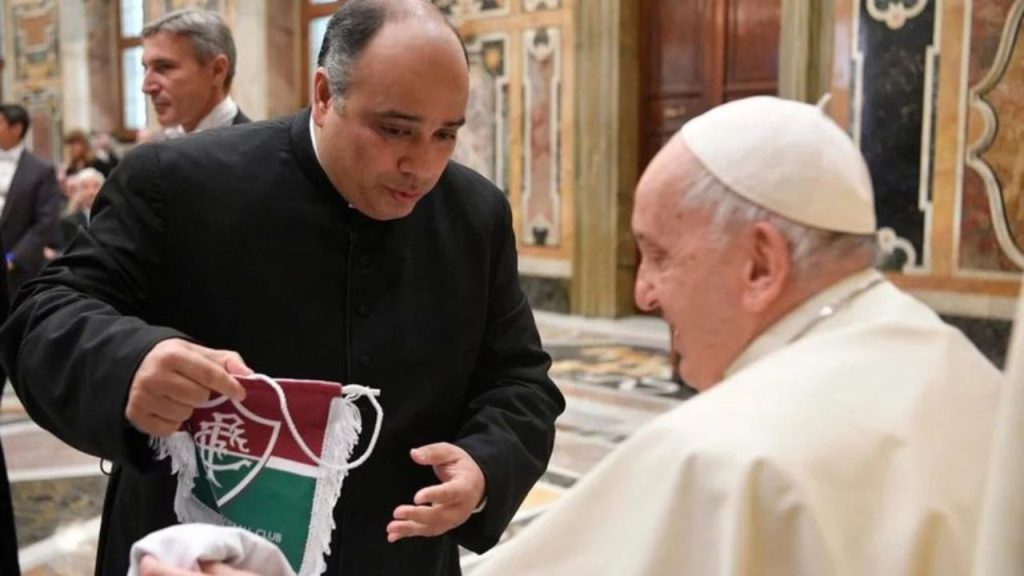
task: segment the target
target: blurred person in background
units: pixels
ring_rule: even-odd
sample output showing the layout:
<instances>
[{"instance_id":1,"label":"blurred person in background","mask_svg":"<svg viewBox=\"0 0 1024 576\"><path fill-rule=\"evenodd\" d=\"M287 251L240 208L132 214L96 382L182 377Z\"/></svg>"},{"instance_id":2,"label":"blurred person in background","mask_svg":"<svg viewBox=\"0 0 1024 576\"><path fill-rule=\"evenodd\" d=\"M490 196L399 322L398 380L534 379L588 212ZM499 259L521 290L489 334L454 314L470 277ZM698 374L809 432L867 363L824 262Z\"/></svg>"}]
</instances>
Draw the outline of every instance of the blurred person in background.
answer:
<instances>
[{"instance_id":1,"label":"blurred person in background","mask_svg":"<svg viewBox=\"0 0 1024 576\"><path fill-rule=\"evenodd\" d=\"M26 150L24 140L31 121L23 106L3 103L0 107L0 200L2 204L0 215L0 236L6 249L4 253L8 278L8 291L11 298L24 282L36 276L45 264L44 248L59 240L59 216L62 198L53 165Z\"/></svg>"}]
</instances>

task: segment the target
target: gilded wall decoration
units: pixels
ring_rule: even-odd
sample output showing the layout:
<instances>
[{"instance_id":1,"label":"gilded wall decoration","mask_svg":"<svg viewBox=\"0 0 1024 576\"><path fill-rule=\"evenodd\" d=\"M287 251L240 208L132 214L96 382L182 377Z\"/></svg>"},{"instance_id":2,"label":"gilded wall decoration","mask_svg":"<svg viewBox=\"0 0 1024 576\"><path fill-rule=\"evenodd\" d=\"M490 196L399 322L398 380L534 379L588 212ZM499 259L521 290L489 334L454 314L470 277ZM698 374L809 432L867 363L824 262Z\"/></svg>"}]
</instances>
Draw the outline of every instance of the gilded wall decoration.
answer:
<instances>
[{"instance_id":1,"label":"gilded wall decoration","mask_svg":"<svg viewBox=\"0 0 1024 576\"><path fill-rule=\"evenodd\" d=\"M1001 250L1017 267L1024 268L1024 98L1024 47L1019 40L1024 19L1024 0L1018 0L1013 6L1003 28L994 60L983 79L971 89L969 97L971 107L981 119L982 133L979 139L970 146L967 155L967 164L980 176L987 197L993 232Z\"/></svg>"},{"instance_id":2,"label":"gilded wall decoration","mask_svg":"<svg viewBox=\"0 0 1024 576\"><path fill-rule=\"evenodd\" d=\"M899 0L862 0L855 3L853 49L856 78L854 82L853 132L871 171L875 194L881 245L890 252L884 264L885 269L907 272L922 272L930 269L929 246L932 204L932 168L935 141L934 136L938 54L940 28L936 24L936 11L941 9L942 0L932 2L916 0L909 7Z\"/></svg>"},{"instance_id":3,"label":"gilded wall decoration","mask_svg":"<svg viewBox=\"0 0 1024 576\"><path fill-rule=\"evenodd\" d=\"M972 7L969 34L964 40L967 82L970 90L962 128L966 146L963 155L966 166L957 185L956 224L954 231L955 266L958 273L973 276L996 276L1015 275L1021 267L1010 256L1021 249L1020 221L1013 219L1021 203L1019 189L1003 192L1006 184L1013 188L1014 165L1008 162L1013 143L1012 131L1020 124L1020 86L1013 81L1015 74L1019 79L1019 60L1023 57L1020 46L1020 22L1013 28L1013 10L1019 10L1023 0L975 0ZM1017 91L1016 104L1006 105L1006 97L1012 93L1015 85ZM987 78L992 86L983 99L979 93ZM999 172L1009 177L1009 181L999 181ZM993 82L998 77L1009 80ZM992 161L998 172L993 172ZM981 150L986 141L989 146ZM1017 136L1018 146L1022 137Z\"/></svg>"},{"instance_id":4,"label":"gilded wall decoration","mask_svg":"<svg viewBox=\"0 0 1024 576\"><path fill-rule=\"evenodd\" d=\"M525 71L523 82L524 105L523 136L524 148L522 207L522 233L527 244L541 246L558 246L561 239L561 201L559 171L560 161L561 36L559 28L547 27L524 31L523 37L523 59Z\"/></svg>"},{"instance_id":5,"label":"gilded wall decoration","mask_svg":"<svg viewBox=\"0 0 1024 576\"><path fill-rule=\"evenodd\" d=\"M59 55L59 23L58 6L56 0L33 0L14 3L11 7L11 23L13 38L15 77L16 82L36 84L59 78L60 74Z\"/></svg>"},{"instance_id":6,"label":"gilded wall decoration","mask_svg":"<svg viewBox=\"0 0 1024 576\"><path fill-rule=\"evenodd\" d=\"M494 34L468 39L466 45L470 63L470 93L465 126L461 129L454 159L472 168L486 177L507 193L509 188L508 173L508 144L509 83L507 72L508 35L504 34Z\"/></svg>"}]
</instances>

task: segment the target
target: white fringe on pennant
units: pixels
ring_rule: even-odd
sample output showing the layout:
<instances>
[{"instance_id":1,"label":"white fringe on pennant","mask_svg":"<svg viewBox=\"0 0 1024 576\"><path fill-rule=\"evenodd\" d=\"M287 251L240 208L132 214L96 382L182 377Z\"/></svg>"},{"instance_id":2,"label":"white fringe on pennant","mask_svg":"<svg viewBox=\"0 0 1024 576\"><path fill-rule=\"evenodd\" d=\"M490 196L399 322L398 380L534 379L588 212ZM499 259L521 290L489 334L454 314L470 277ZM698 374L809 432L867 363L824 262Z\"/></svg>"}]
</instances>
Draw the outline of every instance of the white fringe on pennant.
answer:
<instances>
[{"instance_id":1,"label":"white fringe on pennant","mask_svg":"<svg viewBox=\"0 0 1024 576\"><path fill-rule=\"evenodd\" d=\"M351 400L341 397L332 400L320 458L327 463L335 463L334 467L318 467L319 475L315 489L308 533L299 576L310 576L322 574L326 567L326 558L330 553L330 544L333 531L336 527L333 514L336 502L340 496L344 479L349 471L344 465L352 454L362 429L362 423L360 411Z\"/></svg>"},{"instance_id":2,"label":"white fringe on pennant","mask_svg":"<svg viewBox=\"0 0 1024 576\"><path fill-rule=\"evenodd\" d=\"M152 438L150 443L157 452L156 459L161 460L170 456L172 473L177 475L177 486L174 505L175 513L180 523L191 523L198 522L223 526L234 526L234 524L207 506L192 494L198 470L193 439L188 432L179 431L174 433L166 439Z\"/></svg>"},{"instance_id":3,"label":"white fringe on pennant","mask_svg":"<svg viewBox=\"0 0 1024 576\"><path fill-rule=\"evenodd\" d=\"M319 465L305 547L298 576L317 576L326 570L326 556L330 554L330 542L335 525L333 512L348 471L362 464L369 456L375 446L381 428L383 416L380 406L376 400L379 391L355 385L343 386L343 396L332 399L321 452L319 459L310 452L300 437L295 438L300 447ZM178 478L174 507L178 520L183 523L199 522L224 526L235 525L193 496L194 481L199 471L193 438L188 432L176 432L165 439L151 438L151 445L156 452L156 460L171 457L171 470ZM354 462L349 463L349 459L358 441L362 428L361 414L354 401L363 396L367 397L377 412L374 430L364 454ZM278 393L282 404L282 413L294 436L296 431L279 385L268 378L264 377Z\"/></svg>"}]
</instances>

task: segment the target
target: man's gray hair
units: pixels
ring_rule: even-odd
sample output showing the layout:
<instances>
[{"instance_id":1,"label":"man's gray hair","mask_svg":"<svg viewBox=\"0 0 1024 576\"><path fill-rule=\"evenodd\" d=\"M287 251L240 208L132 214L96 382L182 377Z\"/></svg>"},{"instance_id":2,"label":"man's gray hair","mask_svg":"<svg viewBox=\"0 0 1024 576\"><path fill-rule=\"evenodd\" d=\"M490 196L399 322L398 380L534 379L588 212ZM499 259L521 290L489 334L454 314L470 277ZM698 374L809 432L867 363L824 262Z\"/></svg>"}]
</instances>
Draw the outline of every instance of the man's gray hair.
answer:
<instances>
[{"instance_id":1,"label":"man's gray hair","mask_svg":"<svg viewBox=\"0 0 1024 576\"><path fill-rule=\"evenodd\" d=\"M212 11L193 9L184 9L173 11L158 19L147 24L142 31L142 38L148 38L159 33L164 32L185 37L189 40L198 62L204 65L217 56L222 54L226 56L228 61L228 68L224 83L224 91L229 92L236 68L236 50L231 30L220 15Z\"/></svg>"},{"instance_id":2,"label":"man's gray hair","mask_svg":"<svg viewBox=\"0 0 1024 576\"><path fill-rule=\"evenodd\" d=\"M774 226L785 239L790 248L793 270L798 278L820 265L858 255L868 255L874 262L878 260L878 249L874 235L857 235L814 228L794 221L774 213L753 203L733 191L707 170L695 158L689 157L692 167L687 171L690 175L684 186L685 191L681 199L681 206L685 209L707 210L711 216L710 228L713 242L719 246L724 245L735 226L760 222L767 222Z\"/></svg>"},{"instance_id":3,"label":"man's gray hair","mask_svg":"<svg viewBox=\"0 0 1024 576\"><path fill-rule=\"evenodd\" d=\"M93 180L97 182L101 185L105 182L105 177L102 172L92 167L86 167L71 176L75 182L83 182L89 180Z\"/></svg>"},{"instance_id":4,"label":"man's gray hair","mask_svg":"<svg viewBox=\"0 0 1024 576\"><path fill-rule=\"evenodd\" d=\"M331 18L328 22L317 61L318 65L326 69L331 94L340 104L349 88L352 70L356 61L370 42L383 27L385 23L413 13L408 3L397 3L387 0L348 0ZM446 20L436 6L423 2L423 8L436 11L437 16L444 20L459 41L468 65L468 55L463 41L456 28Z\"/></svg>"}]
</instances>

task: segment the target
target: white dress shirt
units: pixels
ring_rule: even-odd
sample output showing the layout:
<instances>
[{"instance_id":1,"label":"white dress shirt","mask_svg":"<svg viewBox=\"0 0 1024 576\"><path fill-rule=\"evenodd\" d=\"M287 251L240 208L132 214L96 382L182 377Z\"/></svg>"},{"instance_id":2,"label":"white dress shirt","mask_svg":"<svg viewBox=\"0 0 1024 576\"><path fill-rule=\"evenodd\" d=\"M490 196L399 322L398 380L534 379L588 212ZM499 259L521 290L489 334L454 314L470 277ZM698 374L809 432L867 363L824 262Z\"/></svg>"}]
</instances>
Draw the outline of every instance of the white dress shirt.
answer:
<instances>
[{"instance_id":1,"label":"white dress shirt","mask_svg":"<svg viewBox=\"0 0 1024 576\"><path fill-rule=\"evenodd\" d=\"M6 150L0 150L0 211L1 213L19 161L24 150L24 144L23 142L10 149Z\"/></svg>"},{"instance_id":2,"label":"white dress shirt","mask_svg":"<svg viewBox=\"0 0 1024 576\"><path fill-rule=\"evenodd\" d=\"M228 96L218 104L198 123L196 127L191 133L200 132L203 130L231 125L239 109L234 100ZM164 135L168 138L176 138L190 133L186 131L182 125L178 125L164 129Z\"/></svg>"}]
</instances>

